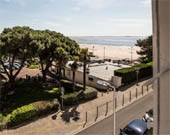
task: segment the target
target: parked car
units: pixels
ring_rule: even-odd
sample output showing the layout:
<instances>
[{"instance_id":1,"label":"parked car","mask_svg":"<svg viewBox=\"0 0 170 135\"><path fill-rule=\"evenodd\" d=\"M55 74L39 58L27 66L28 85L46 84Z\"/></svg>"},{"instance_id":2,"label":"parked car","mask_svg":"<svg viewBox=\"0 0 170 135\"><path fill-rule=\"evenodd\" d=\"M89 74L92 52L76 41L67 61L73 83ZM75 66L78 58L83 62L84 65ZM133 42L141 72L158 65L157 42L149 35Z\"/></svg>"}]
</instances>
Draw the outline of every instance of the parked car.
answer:
<instances>
[{"instance_id":1,"label":"parked car","mask_svg":"<svg viewBox=\"0 0 170 135\"><path fill-rule=\"evenodd\" d=\"M142 120L137 119L135 120L134 120L127 125L123 130L121 128L120 131L120 135L147 135L147 123L146 122Z\"/></svg>"},{"instance_id":2,"label":"parked car","mask_svg":"<svg viewBox=\"0 0 170 135\"><path fill-rule=\"evenodd\" d=\"M18 63L14 63L13 65L15 69L19 69L21 65Z\"/></svg>"},{"instance_id":3,"label":"parked car","mask_svg":"<svg viewBox=\"0 0 170 135\"><path fill-rule=\"evenodd\" d=\"M151 110L147 111L143 117L143 120L146 122L153 122L154 121L153 118L153 109L149 109Z\"/></svg>"}]
</instances>

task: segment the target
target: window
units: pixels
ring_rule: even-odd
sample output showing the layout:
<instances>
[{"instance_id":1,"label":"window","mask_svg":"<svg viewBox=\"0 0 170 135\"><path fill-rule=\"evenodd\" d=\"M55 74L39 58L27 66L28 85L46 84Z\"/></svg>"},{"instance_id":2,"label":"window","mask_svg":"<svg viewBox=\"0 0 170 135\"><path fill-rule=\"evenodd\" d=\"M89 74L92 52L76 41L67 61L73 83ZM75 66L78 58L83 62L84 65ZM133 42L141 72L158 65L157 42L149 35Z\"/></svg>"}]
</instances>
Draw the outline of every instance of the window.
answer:
<instances>
[{"instance_id":1,"label":"window","mask_svg":"<svg viewBox=\"0 0 170 135\"><path fill-rule=\"evenodd\" d=\"M87 79L90 81L94 81L94 79L90 77Z\"/></svg>"}]
</instances>

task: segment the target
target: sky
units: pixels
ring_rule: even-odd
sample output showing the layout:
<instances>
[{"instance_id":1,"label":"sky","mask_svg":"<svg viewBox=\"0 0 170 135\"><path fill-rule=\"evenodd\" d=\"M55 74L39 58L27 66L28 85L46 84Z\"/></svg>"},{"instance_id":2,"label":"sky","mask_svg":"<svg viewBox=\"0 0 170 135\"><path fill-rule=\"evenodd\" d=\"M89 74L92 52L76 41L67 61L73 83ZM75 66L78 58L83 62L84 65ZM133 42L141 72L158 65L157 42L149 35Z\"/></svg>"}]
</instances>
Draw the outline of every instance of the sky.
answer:
<instances>
[{"instance_id":1,"label":"sky","mask_svg":"<svg viewBox=\"0 0 170 135\"><path fill-rule=\"evenodd\" d=\"M42 30L47 29L54 30L62 33L67 36L147 36L152 34L152 21L151 4L151 0L0 0L0 32L2 32L4 28L16 26L28 26L34 29L38 29Z\"/></svg>"}]
</instances>

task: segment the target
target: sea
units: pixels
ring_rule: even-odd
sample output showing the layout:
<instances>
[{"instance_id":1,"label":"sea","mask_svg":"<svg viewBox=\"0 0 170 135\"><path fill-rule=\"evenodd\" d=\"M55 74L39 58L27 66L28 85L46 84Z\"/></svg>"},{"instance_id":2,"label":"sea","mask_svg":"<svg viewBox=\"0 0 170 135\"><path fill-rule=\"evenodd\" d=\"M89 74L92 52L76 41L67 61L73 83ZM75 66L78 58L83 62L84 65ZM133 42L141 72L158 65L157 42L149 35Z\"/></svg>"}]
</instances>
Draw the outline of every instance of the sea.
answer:
<instances>
[{"instance_id":1,"label":"sea","mask_svg":"<svg viewBox=\"0 0 170 135\"><path fill-rule=\"evenodd\" d=\"M138 39L143 39L147 37L141 36L71 36L70 38L76 41L77 43L82 44L89 44L104 45L119 46L135 46L136 43Z\"/></svg>"}]
</instances>

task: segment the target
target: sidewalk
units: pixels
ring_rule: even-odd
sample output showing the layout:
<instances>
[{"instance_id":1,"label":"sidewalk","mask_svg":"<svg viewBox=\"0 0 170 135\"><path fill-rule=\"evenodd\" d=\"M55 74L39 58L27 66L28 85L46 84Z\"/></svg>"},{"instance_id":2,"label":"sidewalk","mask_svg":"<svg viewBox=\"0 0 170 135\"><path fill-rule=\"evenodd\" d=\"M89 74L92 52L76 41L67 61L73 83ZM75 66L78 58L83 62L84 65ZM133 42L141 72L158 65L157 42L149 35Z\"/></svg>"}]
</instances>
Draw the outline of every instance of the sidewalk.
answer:
<instances>
[{"instance_id":1,"label":"sidewalk","mask_svg":"<svg viewBox=\"0 0 170 135\"><path fill-rule=\"evenodd\" d=\"M97 105L98 107L98 119L102 119L104 118L107 111L106 101L107 103L108 101L108 115L112 113L113 105L113 92L105 93L102 94L100 91L98 94L98 98L93 100L73 107L65 111L50 115L44 118L38 120L26 125L19 128L7 130L5 130L0 134L3 135L57 135L69 135L74 132L83 128L83 126L87 126L90 125L95 122L97 114ZM139 86L134 85L126 90L116 92L117 100L117 109L119 109L128 104L130 100L130 90L131 92L131 101L135 101L136 99L136 87L137 89L137 97L141 97L142 95L142 90L141 88L142 84L146 81L139 83ZM144 95L147 94L147 89L145 86L143 90ZM87 113L87 122L85 125L86 117L86 111ZM53 116L57 115L56 119L51 116ZM151 86L149 86L149 91L151 91ZM123 96L124 94L124 98L123 100Z\"/></svg>"}]
</instances>

